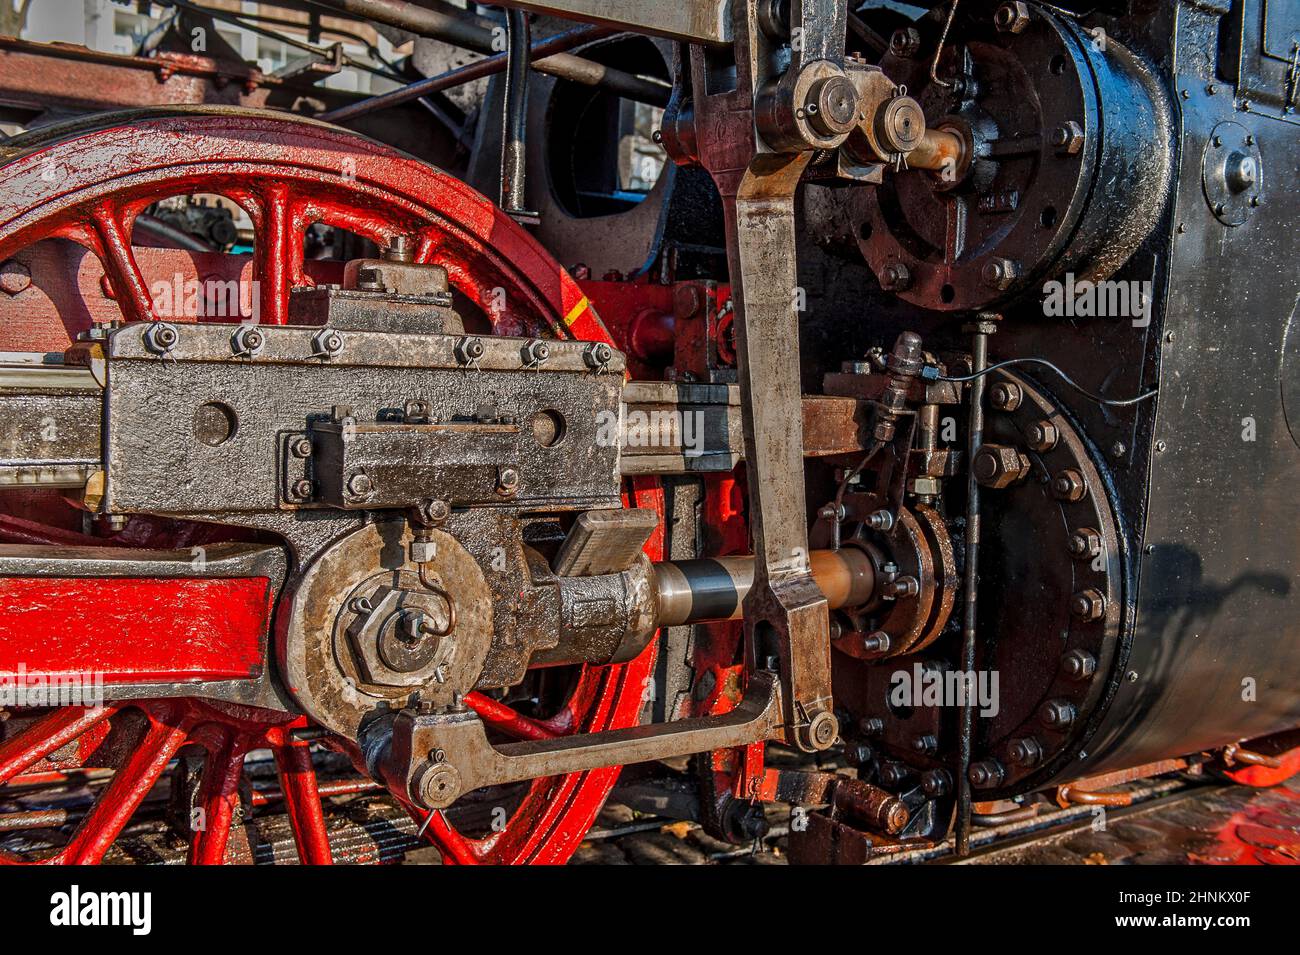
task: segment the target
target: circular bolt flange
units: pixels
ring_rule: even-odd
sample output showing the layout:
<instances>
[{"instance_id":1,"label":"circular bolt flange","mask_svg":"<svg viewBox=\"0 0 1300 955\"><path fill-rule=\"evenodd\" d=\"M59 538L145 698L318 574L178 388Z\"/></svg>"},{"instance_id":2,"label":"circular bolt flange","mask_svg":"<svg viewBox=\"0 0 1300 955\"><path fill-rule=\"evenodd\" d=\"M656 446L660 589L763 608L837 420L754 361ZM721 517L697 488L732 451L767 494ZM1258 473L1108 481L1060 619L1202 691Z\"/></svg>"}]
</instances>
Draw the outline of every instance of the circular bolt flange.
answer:
<instances>
[{"instance_id":1,"label":"circular bolt flange","mask_svg":"<svg viewBox=\"0 0 1300 955\"><path fill-rule=\"evenodd\" d=\"M1087 484L1081 473L1074 469L1066 469L1059 473L1052 481L1052 494L1059 499L1074 502L1076 502L1083 499L1087 492Z\"/></svg>"},{"instance_id":2,"label":"circular bolt flange","mask_svg":"<svg viewBox=\"0 0 1300 955\"><path fill-rule=\"evenodd\" d=\"M1104 614L1106 607L1106 598L1100 591L1094 588L1089 588L1072 595L1070 602L1070 610L1073 615L1084 621L1094 621L1100 619Z\"/></svg>"},{"instance_id":3,"label":"circular bolt flange","mask_svg":"<svg viewBox=\"0 0 1300 955\"><path fill-rule=\"evenodd\" d=\"M1040 722L1046 727L1054 729L1064 729L1071 725L1075 719L1076 713L1074 705L1064 700L1049 700L1041 706L1038 714Z\"/></svg>"},{"instance_id":4,"label":"circular bolt flange","mask_svg":"<svg viewBox=\"0 0 1300 955\"><path fill-rule=\"evenodd\" d=\"M1069 679L1078 681L1087 680L1095 674L1097 667L1097 661L1092 654L1080 649L1073 649L1064 655L1061 660L1060 667L1062 674Z\"/></svg>"},{"instance_id":5,"label":"circular bolt flange","mask_svg":"<svg viewBox=\"0 0 1300 955\"><path fill-rule=\"evenodd\" d=\"M169 353L179 341L179 333L173 325L163 322L154 322L145 330L142 340L144 345L149 351L162 355Z\"/></svg>"},{"instance_id":6,"label":"circular bolt flange","mask_svg":"<svg viewBox=\"0 0 1300 955\"><path fill-rule=\"evenodd\" d=\"M343 338L338 332L332 329L322 329L313 337L312 342L313 357L320 357L328 359L336 357L343 352L344 345Z\"/></svg>"},{"instance_id":7,"label":"circular bolt flange","mask_svg":"<svg viewBox=\"0 0 1300 955\"><path fill-rule=\"evenodd\" d=\"M997 382L990 387L989 392L990 405L996 410L1009 412L1017 410L1023 402L1023 391L1019 385L1011 382Z\"/></svg>"},{"instance_id":8,"label":"circular bolt flange","mask_svg":"<svg viewBox=\"0 0 1300 955\"><path fill-rule=\"evenodd\" d=\"M1001 784L1005 777L1004 767L997 760L984 760L971 765L968 772L968 778L972 786L979 789L992 788Z\"/></svg>"},{"instance_id":9,"label":"circular bolt flange","mask_svg":"<svg viewBox=\"0 0 1300 955\"><path fill-rule=\"evenodd\" d=\"M1043 420L1030 425L1026 433L1027 444L1033 451L1041 453L1052 450L1059 443L1060 434L1059 430L1051 421Z\"/></svg>"}]
</instances>

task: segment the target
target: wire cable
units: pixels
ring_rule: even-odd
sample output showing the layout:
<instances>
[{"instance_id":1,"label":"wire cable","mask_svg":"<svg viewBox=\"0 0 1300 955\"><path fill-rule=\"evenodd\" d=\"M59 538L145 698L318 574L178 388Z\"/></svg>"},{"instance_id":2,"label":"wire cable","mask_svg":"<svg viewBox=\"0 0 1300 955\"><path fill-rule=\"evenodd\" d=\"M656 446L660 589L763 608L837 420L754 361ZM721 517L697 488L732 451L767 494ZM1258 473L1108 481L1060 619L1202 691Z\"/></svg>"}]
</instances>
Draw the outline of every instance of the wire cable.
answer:
<instances>
[{"instance_id":1,"label":"wire cable","mask_svg":"<svg viewBox=\"0 0 1300 955\"><path fill-rule=\"evenodd\" d=\"M1095 394L1082 387L1060 368L1046 359L1034 357L1022 357L1010 359L995 363L976 373L964 376L938 376L937 380L958 383L969 382L1002 368L1012 365L1030 363L1045 366L1054 372L1068 385L1081 394L1099 404L1110 406L1131 406L1154 397L1158 392L1158 387L1131 398L1123 399L1110 399Z\"/></svg>"}]
</instances>

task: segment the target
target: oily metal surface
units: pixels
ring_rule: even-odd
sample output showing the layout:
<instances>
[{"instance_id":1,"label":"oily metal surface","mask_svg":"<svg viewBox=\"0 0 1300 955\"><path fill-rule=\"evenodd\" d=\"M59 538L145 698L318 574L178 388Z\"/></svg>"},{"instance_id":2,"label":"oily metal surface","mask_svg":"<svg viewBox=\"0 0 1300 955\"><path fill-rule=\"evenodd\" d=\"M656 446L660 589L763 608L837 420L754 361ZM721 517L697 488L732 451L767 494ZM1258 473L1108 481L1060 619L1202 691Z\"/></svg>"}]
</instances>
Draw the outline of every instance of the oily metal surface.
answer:
<instances>
[{"instance_id":1,"label":"oily metal surface","mask_svg":"<svg viewBox=\"0 0 1300 955\"><path fill-rule=\"evenodd\" d=\"M1184 71L1176 77L1181 98L1184 142L1175 217L1180 226L1173 242L1149 500L1137 598L1138 624L1118 692L1089 748L1088 772L1116 769L1275 731L1300 722L1300 615L1300 555L1294 531L1300 518L1300 451L1288 430L1284 394L1293 390L1294 365L1286 362L1284 338L1300 289L1293 259L1274 251L1293 247L1300 197L1294 189L1266 187L1263 202L1245 223L1234 227L1218 222L1201 189L1201 161L1215 125L1229 118L1253 131L1266 169L1294 168L1300 160L1300 142L1293 122L1235 110L1232 98L1208 92L1207 64L1179 57ZM1191 14L1180 13L1180 30L1190 29Z\"/></svg>"}]
</instances>

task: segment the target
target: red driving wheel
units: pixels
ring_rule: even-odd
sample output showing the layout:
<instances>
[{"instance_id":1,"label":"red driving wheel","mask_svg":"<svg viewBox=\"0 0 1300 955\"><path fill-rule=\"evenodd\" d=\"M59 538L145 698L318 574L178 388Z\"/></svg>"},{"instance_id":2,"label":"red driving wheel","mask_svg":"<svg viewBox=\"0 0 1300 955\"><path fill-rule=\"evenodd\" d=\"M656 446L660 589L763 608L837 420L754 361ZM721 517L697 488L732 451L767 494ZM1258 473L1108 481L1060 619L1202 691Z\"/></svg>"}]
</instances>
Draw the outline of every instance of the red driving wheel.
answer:
<instances>
[{"instance_id":1,"label":"red driving wheel","mask_svg":"<svg viewBox=\"0 0 1300 955\"><path fill-rule=\"evenodd\" d=\"M262 323L286 323L290 288L311 283L304 274L303 235L310 225L323 222L384 245L397 236L415 237L418 261L445 266L454 289L483 311L498 333L613 342L578 286L535 240L484 197L446 173L361 136L327 125L263 112L200 108L183 111L145 111L101 116L20 137L6 145L0 197L0 261L46 238L69 239L89 249L102 263L108 288L127 322L156 319L148 279L130 242L135 218L152 203L172 195L217 194L236 202L254 222L257 243L252 263ZM190 859L205 864L224 860L245 752L268 746L276 758L286 805L302 862L330 862L328 838L301 717L182 699L113 704L97 711L68 707L36 715L17 711L13 730L0 736L0 786L73 764L101 748L113 729L113 776L68 842L49 862L99 862L181 746L196 743L208 754L198 794L205 825L192 837ZM561 863L568 859L594 821L618 774L617 767L533 781L507 820L484 838L463 837L440 812L420 821L447 863ZM528 719L489 697L471 693L466 699L495 730L522 738L623 728L638 723L655 652L653 643L638 659L622 666L581 667L566 702L548 719ZM35 325L0 317L4 350L51 351L78 332L77 319L61 316L59 326ZM0 525L0 542L114 544L110 538L84 538L42 523L39 511ZM630 504L663 510L657 483L636 481L626 492ZM652 559L661 557L662 537L657 533L646 549ZM149 546L168 546L166 527L152 537Z\"/></svg>"}]
</instances>

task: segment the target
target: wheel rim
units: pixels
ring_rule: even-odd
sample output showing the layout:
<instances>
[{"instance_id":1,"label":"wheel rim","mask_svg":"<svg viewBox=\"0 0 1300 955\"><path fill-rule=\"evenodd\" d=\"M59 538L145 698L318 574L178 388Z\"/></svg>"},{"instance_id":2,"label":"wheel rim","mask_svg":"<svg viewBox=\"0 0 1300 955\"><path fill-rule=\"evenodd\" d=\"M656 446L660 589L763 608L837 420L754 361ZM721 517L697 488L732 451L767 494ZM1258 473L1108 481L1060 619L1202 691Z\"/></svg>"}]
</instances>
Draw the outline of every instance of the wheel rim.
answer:
<instances>
[{"instance_id":1,"label":"wheel rim","mask_svg":"<svg viewBox=\"0 0 1300 955\"><path fill-rule=\"evenodd\" d=\"M328 125L255 111L201 108L184 111L140 111L96 117L12 141L0 195L0 260L47 237L71 239L98 256L125 321L156 320L147 282L129 242L135 217L157 199L192 193L222 194L246 210L258 235L253 262L263 323L286 323L290 288L311 283L303 274L302 232L318 221L384 244L399 235L416 238L416 261L444 266L452 286L487 315L497 333L613 342L578 286L535 240L487 199L447 173L360 136ZM172 700L108 707L100 713L57 711L0 746L0 784L130 708L145 714L150 729L115 776L117 811L90 814L74 836L91 849L62 853L55 861L98 861L176 751L188 740L209 752L202 789L208 828L191 843L191 862L223 860L243 757L250 748L269 745L276 757L302 862L328 862L329 848L307 745L291 735L298 723L224 713L198 701ZM441 814L415 814L448 863L559 863L568 859L594 821L620 770L613 767L534 781L504 825L483 839L464 838ZM524 737L617 729L637 724L655 653L654 643L628 665L582 668L567 704L549 721L529 721L479 693L466 698L491 726ZM627 491L628 504L662 510L662 496L655 482L637 479ZM662 537L657 533L646 549L652 558L662 557Z\"/></svg>"}]
</instances>

